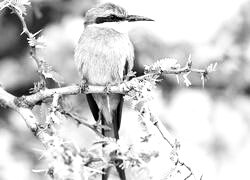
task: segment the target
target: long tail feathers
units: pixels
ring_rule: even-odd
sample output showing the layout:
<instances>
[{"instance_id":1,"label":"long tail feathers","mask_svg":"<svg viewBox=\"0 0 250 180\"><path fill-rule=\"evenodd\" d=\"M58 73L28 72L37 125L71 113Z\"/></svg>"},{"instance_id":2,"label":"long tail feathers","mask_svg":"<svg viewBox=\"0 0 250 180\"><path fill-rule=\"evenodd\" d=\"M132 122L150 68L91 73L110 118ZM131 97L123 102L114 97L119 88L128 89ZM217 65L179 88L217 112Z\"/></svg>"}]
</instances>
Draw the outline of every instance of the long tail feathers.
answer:
<instances>
[{"instance_id":1,"label":"long tail feathers","mask_svg":"<svg viewBox=\"0 0 250 180\"><path fill-rule=\"evenodd\" d=\"M106 130L102 129L102 134L107 137L112 137L118 139L119 139L119 130L121 123L122 112L123 102L123 97L124 96L120 95L119 103L116 109L114 110L111 109L110 102L110 98L107 94L107 107L109 111L112 115L112 123L111 125L107 124L106 120L105 120L104 116L100 111L95 101L95 100L91 94L87 94L87 100L93 115L96 121L98 121L98 119L102 119L101 120L102 125L108 125L111 129L111 131L104 131ZM116 168L118 173L121 180L126 180L126 178L125 171L117 165ZM106 173L103 175L102 176L102 180L107 180L108 178L110 168L109 170L109 168L102 170ZM118 162L118 164L119 164L123 162ZM101 115L101 117L98 116Z\"/></svg>"},{"instance_id":2,"label":"long tail feathers","mask_svg":"<svg viewBox=\"0 0 250 180\"><path fill-rule=\"evenodd\" d=\"M110 98L108 94L106 97L107 99L107 104L108 110L111 114L110 102Z\"/></svg>"}]
</instances>

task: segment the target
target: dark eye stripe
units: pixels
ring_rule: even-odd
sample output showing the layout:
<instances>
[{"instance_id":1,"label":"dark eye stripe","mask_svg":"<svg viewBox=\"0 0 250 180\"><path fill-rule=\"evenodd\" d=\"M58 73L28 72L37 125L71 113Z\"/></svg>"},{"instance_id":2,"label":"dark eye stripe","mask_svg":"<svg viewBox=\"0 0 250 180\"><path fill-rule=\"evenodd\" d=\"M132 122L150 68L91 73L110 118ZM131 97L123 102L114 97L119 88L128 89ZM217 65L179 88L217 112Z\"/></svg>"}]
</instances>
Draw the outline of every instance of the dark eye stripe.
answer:
<instances>
[{"instance_id":1,"label":"dark eye stripe","mask_svg":"<svg viewBox=\"0 0 250 180\"><path fill-rule=\"evenodd\" d=\"M97 17L95 21L96 24L98 24L106 22L115 22L124 21L125 19L125 17L119 17L115 15L108 15L110 16L102 17Z\"/></svg>"}]
</instances>

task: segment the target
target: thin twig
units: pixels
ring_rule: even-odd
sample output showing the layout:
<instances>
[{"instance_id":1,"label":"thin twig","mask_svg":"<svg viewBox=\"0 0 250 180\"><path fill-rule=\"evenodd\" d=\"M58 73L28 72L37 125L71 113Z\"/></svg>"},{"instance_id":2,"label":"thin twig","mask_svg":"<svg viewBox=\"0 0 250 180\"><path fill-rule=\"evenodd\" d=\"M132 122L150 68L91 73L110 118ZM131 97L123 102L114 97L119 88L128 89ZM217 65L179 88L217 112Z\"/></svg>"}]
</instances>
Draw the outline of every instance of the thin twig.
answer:
<instances>
[{"instance_id":1,"label":"thin twig","mask_svg":"<svg viewBox=\"0 0 250 180\"><path fill-rule=\"evenodd\" d=\"M41 60L37 57L36 48L35 46L31 46L29 43L30 49L30 53L32 58L36 63L38 70L39 75L42 82L45 87L45 85L46 83L44 75L43 76L41 68L42 62L42 60ZM14 7L10 6L10 7L15 13L18 17L22 25L23 29L21 35L24 34L26 34L28 36L28 40L36 39L35 38L36 34L37 34L41 31L38 32L34 34L30 32L25 21L23 16L19 13L18 13Z\"/></svg>"},{"instance_id":2,"label":"thin twig","mask_svg":"<svg viewBox=\"0 0 250 180\"><path fill-rule=\"evenodd\" d=\"M176 165L179 164L182 166L185 166L183 167L187 168L190 173L184 180L186 180L192 176L194 176L195 180L196 179L190 167L185 164L184 162L180 162L179 158L176 163Z\"/></svg>"},{"instance_id":3,"label":"thin twig","mask_svg":"<svg viewBox=\"0 0 250 180\"><path fill-rule=\"evenodd\" d=\"M98 129L96 124L91 124L86 122L79 117L69 112L67 112L63 110L59 111L64 115L74 120L74 122L75 120L77 124L85 126L89 128L95 132L99 137L104 137Z\"/></svg>"}]
</instances>

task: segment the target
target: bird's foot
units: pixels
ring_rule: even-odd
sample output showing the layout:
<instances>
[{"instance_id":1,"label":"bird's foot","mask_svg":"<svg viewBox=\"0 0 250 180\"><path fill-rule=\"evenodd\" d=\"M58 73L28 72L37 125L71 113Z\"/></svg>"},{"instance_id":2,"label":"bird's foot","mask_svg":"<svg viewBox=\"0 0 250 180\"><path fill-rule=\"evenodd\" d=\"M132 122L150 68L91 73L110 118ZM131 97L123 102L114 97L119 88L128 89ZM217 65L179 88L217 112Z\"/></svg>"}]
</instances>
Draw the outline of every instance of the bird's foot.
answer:
<instances>
[{"instance_id":1,"label":"bird's foot","mask_svg":"<svg viewBox=\"0 0 250 180\"><path fill-rule=\"evenodd\" d=\"M88 89L88 85L86 80L84 79L82 79L79 85L80 89L80 93L86 92Z\"/></svg>"},{"instance_id":2,"label":"bird's foot","mask_svg":"<svg viewBox=\"0 0 250 180\"><path fill-rule=\"evenodd\" d=\"M107 83L104 89L104 91L106 94L110 94L111 90L111 86L115 84L113 83Z\"/></svg>"},{"instance_id":3,"label":"bird's foot","mask_svg":"<svg viewBox=\"0 0 250 180\"><path fill-rule=\"evenodd\" d=\"M133 71L129 71L131 72L127 72L129 73L125 75L123 79L124 82L126 82L135 77L136 77L136 72Z\"/></svg>"}]
</instances>

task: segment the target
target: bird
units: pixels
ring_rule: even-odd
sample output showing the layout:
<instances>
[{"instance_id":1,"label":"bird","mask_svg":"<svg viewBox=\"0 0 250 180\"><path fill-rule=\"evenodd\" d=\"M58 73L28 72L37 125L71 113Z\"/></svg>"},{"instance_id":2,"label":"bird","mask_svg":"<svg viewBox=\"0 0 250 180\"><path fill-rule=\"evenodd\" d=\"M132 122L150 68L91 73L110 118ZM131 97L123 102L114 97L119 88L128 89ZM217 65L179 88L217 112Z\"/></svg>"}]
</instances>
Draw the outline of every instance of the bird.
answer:
<instances>
[{"instance_id":1,"label":"bird","mask_svg":"<svg viewBox=\"0 0 250 180\"><path fill-rule=\"evenodd\" d=\"M128 74L132 71L134 64L134 47L128 36L127 23L139 21L154 21L151 19L143 16L133 15L129 15L123 7L112 3L104 3L87 11L85 15L84 29L82 33L75 49L74 60L82 80L90 85L94 85L105 86L119 84L128 78ZM121 120L123 103L123 94L101 93L93 93L91 94L86 94L87 101L95 121L99 122L103 125L107 126L109 130L105 129L102 129L102 133L105 137L109 137L119 139L119 129L121 124ZM125 171L118 166L116 166L120 180L126 180ZM106 170L105 175L101 176L103 180L108 179L108 170Z\"/></svg>"}]
</instances>

